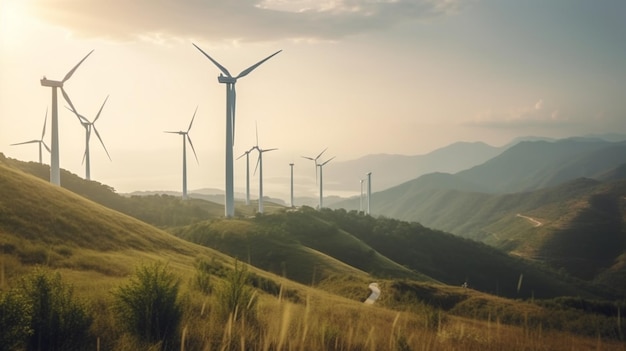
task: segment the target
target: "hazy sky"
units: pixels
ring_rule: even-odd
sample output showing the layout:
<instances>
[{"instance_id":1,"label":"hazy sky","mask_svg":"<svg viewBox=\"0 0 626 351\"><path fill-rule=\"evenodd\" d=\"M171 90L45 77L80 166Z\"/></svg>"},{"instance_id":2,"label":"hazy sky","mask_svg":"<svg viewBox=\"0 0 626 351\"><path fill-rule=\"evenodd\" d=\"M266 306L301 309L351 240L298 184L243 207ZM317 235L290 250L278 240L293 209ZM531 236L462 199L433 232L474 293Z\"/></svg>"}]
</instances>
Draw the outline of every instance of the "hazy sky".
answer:
<instances>
[{"instance_id":1,"label":"hazy sky","mask_svg":"<svg viewBox=\"0 0 626 351\"><path fill-rule=\"evenodd\" d=\"M181 190L182 139L163 130L185 130L197 105L199 110L190 134L201 164L188 155L188 188L224 188L225 86L217 82L218 69L191 45L195 43L235 74L278 50L284 50L238 82L235 155L241 154L255 144L255 123L258 123L260 147L280 149L264 155L265 195L282 196L288 193L289 162L296 162L296 195L313 194L316 189L312 163L301 158L329 148L323 159L336 156L335 163L377 153L423 154L456 141L483 141L497 147L518 136L564 137L592 133L626 133L626 2L622 0L590 1L568 0L330 0L326 1L252 0L0 0L0 153L29 162L39 159L36 145L8 146L40 137L47 108L51 107L51 91L38 82L44 76L59 81L89 50L95 50L64 86L79 112L92 120L107 95L111 95L96 125L111 155L111 163L94 135L91 140L92 178L123 192L138 190ZM59 97L61 167L83 176L84 130ZM244 191L245 157L235 162L235 191ZM256 195L258 179L253 177L252 188ZM45 139L50 144L50 120Z\"/></svg>"}]
</instances>

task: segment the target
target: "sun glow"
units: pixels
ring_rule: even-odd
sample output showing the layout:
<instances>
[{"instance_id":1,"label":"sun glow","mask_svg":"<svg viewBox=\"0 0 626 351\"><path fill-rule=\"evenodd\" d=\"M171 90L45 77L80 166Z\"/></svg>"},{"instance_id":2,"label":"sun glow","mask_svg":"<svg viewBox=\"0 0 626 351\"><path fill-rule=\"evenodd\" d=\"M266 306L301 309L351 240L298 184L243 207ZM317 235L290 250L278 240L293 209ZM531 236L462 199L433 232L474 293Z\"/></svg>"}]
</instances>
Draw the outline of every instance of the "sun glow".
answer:
<instances>
[{"instance_id":1,"label":"sun glow","mask_svg":"<svg viewBox=\"0 0 626 351\"><path fill-rule=\"evenodd\" d=\"M29 19L28 9L29 1L19 0L2 0L0 3L0 44L3 48L18 43L20 40L22 32L26 29L27 24L26 23Z\"/></svg>"}]
</instances>

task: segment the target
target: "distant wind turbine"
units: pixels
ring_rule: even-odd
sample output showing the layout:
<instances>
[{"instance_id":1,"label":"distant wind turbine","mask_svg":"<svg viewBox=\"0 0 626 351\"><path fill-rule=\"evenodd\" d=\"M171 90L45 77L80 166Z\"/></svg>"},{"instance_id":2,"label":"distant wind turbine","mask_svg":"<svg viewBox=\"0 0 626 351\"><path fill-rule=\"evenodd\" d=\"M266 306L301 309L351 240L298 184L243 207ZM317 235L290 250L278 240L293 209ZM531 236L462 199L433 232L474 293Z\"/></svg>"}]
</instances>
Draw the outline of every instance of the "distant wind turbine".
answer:
<instances>
[{"instance_id":1,"label":"distant wind turbine","mask_svg":"<svg viewBox=\"0 0 626 351\"><path fill-rule=\"evenodd\" d=\"M182 194L183 199L188 199L187 190L187 175L186 152L186 146L187 140L191 147L197 163L199 163L196 152L189 135L189 132L192 126L198 107L196 107L187 131L165 131L165 133L169 133L182 135L183 147L183 156L182 154L183 162L183 196Z\"/></svg>"},{"instance_id":2,"label":"distant wind turbine","mask_svg":"<svg viewBox=\"0 0 626 351\"><path fill-rule=\"evenodd\" d=\"M251 148L245 152L236 159L238 159L244 156L245 154L246 158L246 205L250 205L250 191L249 170L249 155L252 150L255 148Z\"/></svg>"},{"instance_id":3,"label":"distant wind turbine","mask_svg":"<svg viewBox=\"0 0 626 351\"><path fill-rule=\"evenodd\" d=\"M256 149L258 152L258 157L257 164L255 168L255 174L257 169L259 170L259 190L258 211L259 213L263 213L263 165L262 156L264 152L267 152L277 150L277 148L265 149L260 149L258 141L258 127L257 129L256 138L257 142L255 146L251 149Z\"/></svg>"},{"instance_id":4,"label":"distant wind turbine","mask_svg":"<svg viewBox=\"0 0 626 351\"><path fill-rule=\"evenodd\" d=\"M371 213L371 176L372 172L368 172L367 175L367 215L370 215Z\"/></svg>"},{"instance_id":5,"label":"distant wind turbine","mask_svg":"<svg viewBox=\"0 0 626 351\"><path fill-rule=\"evenodd\" d=\"M89 150L90 138L91 132L94 131L97 137L100 141L110 161L111 160L110 156L102 139L100 135L95 126L95 123L99 118L104 106L107 101L109 96L107 96L104 101L101 107L92 123L85 117L81 115L75 110L72 105L72 110L68 107L77 117L82 126L85 128L86 137L85 144L85 151L83 157L83 161L85 164L86 169L85 174L85 179L91 180L90 173L90 148Z\"/></svg>"},{"instance_id":6,"label":"distant wind turbine","mask_svg":"<svg viewBox=\"0 0 626 351\"><path fill-rule=\"evenodd\" d=\"M319 183L320 187L319 194L319 209L321 210L323 207L323 167L336 157L333 157L318 165L319 169Z\"/></svg>"},{"instance_id":7,"label":"distant wind turbine","mask_svg":"<svg viewBox=\"0 0 626 351\"><path fill-rule=\"evenodd\" d=\"M243 78L263 63L283 50L280 50L244 70L234 78L225 67L220 64L196 45L192 44L205 56L222 72L218 77L218 82L226 85L226 137L225 160L225 216L230 217L234 216L234 190L233 151L235 128L235 120L236 98L235 84L239 78Z\"/></svg>"},{"instance_id":8,"label":"distant wind turbine","mask_svg":"<svg viewBox=\"0 0 626 351\"><path fill-rule=\"evenodd\" d=\"M293 175L293 171L294 163L290 163L289 165L290 167L290 204L291 208L294 208L294 194Z\"/></svg>"},{"instance_id":9,"label":"distant wind turbine","mask_svg":"<svg viewBox=\"0 0 626 351\"><path fill-rule=\"evenodd\" d=\"M57 88L60 88L63 96L67 103L74 109L73 105L63 88L64 83L73 75L76 70L93 51L92 50L75 66L69 71L61 81L48 80L45 76L40 80L41 86L52 87L52 107L51 130L51 157L50 178L50 182L55 185L60 185L59 139L58 126L57 90Z\"/></svg>"},{"instance_id":10,"label":"distant wind turbine","mask_svg":"<svg viewBox=\"0 0 626 351\"><path fill-rule=\"evenodd\" d=\"M34 143L38 143L39 145L39 163L41 164L43 163L42 158L42 144L49 153L51 151L49 147L48 147L43 139L44 139L46 128L47 118L47 114L48 112L46 108L46 113L42 132L41 137L39 140L33 140L19 143L11 144L12 146L19 145Z\"/></svg>"},{"instance_id":11,"label":"distant wind turbine","mask_svg":"<svg viewBox=\"0 0 626 351\"><path fill-rule=\"evenodd\" d=\"M363 213L363 185L364 179L360 179L360 202L359 213Z\"/></svg>"},{"instance_id":12,"label":"distant wind turbine","mask_svg":"<svg viewBox=\"0 0 626 351\"><path fill-rule=\"evenodd\" d=\"M316 177L316 182L317 184L318 175L317 171L318 165L317 161L328 148L326 148L315 157L301 156L303 158L314 161L314 165Z\"/></svg>"}]
</instances>

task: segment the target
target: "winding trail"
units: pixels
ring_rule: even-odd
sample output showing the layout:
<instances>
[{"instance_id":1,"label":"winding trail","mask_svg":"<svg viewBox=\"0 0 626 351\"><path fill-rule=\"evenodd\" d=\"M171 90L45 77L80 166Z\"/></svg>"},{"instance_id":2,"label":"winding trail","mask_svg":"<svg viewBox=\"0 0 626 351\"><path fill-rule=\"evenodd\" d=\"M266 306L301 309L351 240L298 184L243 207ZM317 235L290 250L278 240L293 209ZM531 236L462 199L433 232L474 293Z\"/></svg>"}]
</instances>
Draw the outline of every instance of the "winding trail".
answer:
<instances>
[{"instance_id":1,"label":"winding trail","mask_svg":"<svg viewBox=\"0 0 626 351\"><path fill-rule=\"evenodd\" d=\"M377 283L371 283L369 286L369 288L372 292L370 296L364 301L364 304L374 304L374 303L378 298L380 295L380 291L379 287Z\"/></svg>"},{"instance_id":2,"label":"winding trail","mask_svg":"<svg viewBox=\"0 0 626 351\"><path fill-rule=\"evenodd\" d=\"M523 218L533 223L534 227L538 227L542 225L543 223L531 217L525 216L519 213L515 216Z\"/></svg>"}]
</instances>

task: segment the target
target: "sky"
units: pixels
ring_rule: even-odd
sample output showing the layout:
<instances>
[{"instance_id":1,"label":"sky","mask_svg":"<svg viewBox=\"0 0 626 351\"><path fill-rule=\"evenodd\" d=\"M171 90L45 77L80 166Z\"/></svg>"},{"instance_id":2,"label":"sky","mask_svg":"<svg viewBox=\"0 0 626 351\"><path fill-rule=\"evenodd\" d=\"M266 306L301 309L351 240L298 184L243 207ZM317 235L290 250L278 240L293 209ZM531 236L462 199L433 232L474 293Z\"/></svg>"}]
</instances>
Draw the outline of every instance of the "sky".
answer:
<instances>
[{"instance_id":1,"label":"sky","mask_svg":"<svg viewBox=\"0 0 626 351\"><path fill-rule=\"evenodd\" d=\"M421 155L458 141L480 141L499 147L518 137L537 136L558 138L589 134L626 133L626 1L528 0L265 0L0 0L0 153L24 161L38 161L37 145L9 145L40 138L47 110L51 109L51 90L38 82L44 76L58 81L91 50L95 50L64 85L78 112L92 121L106 97L110 96L95 125L111 157L110 161L95 135L91 135L91 178L123 193L144 190L182 190L182 137L162 132L186 130L197 106L197 112L190 134L199 162L188 149L188 189L224 188L225 108L225 86L216 81L220 71L191 44L196 44L235 75L276 51L281 52L238 81L234 152L237 157L256 144L257 129L260 148L279 148L263 156L264 187L266 196L287 198L289 190L289 163L294 162L296 196L315 195L317 189L312 164L300 156L314 156L328 147L321 160L337 157L329 164L355 159L370 154ZM84 177L82 161L85 145L85 131L59 94L60 167ZM245 192L245 157L235 162L235 192ZM253 198L258 190L258 176L250 176ZM44 139L50 145L50 110ZM251 154L251 174L257 158ZM49 164L50 154L44 154L44 162ZM361 185L355 180L355 194Z\"/></svg>"}]
</instances>

